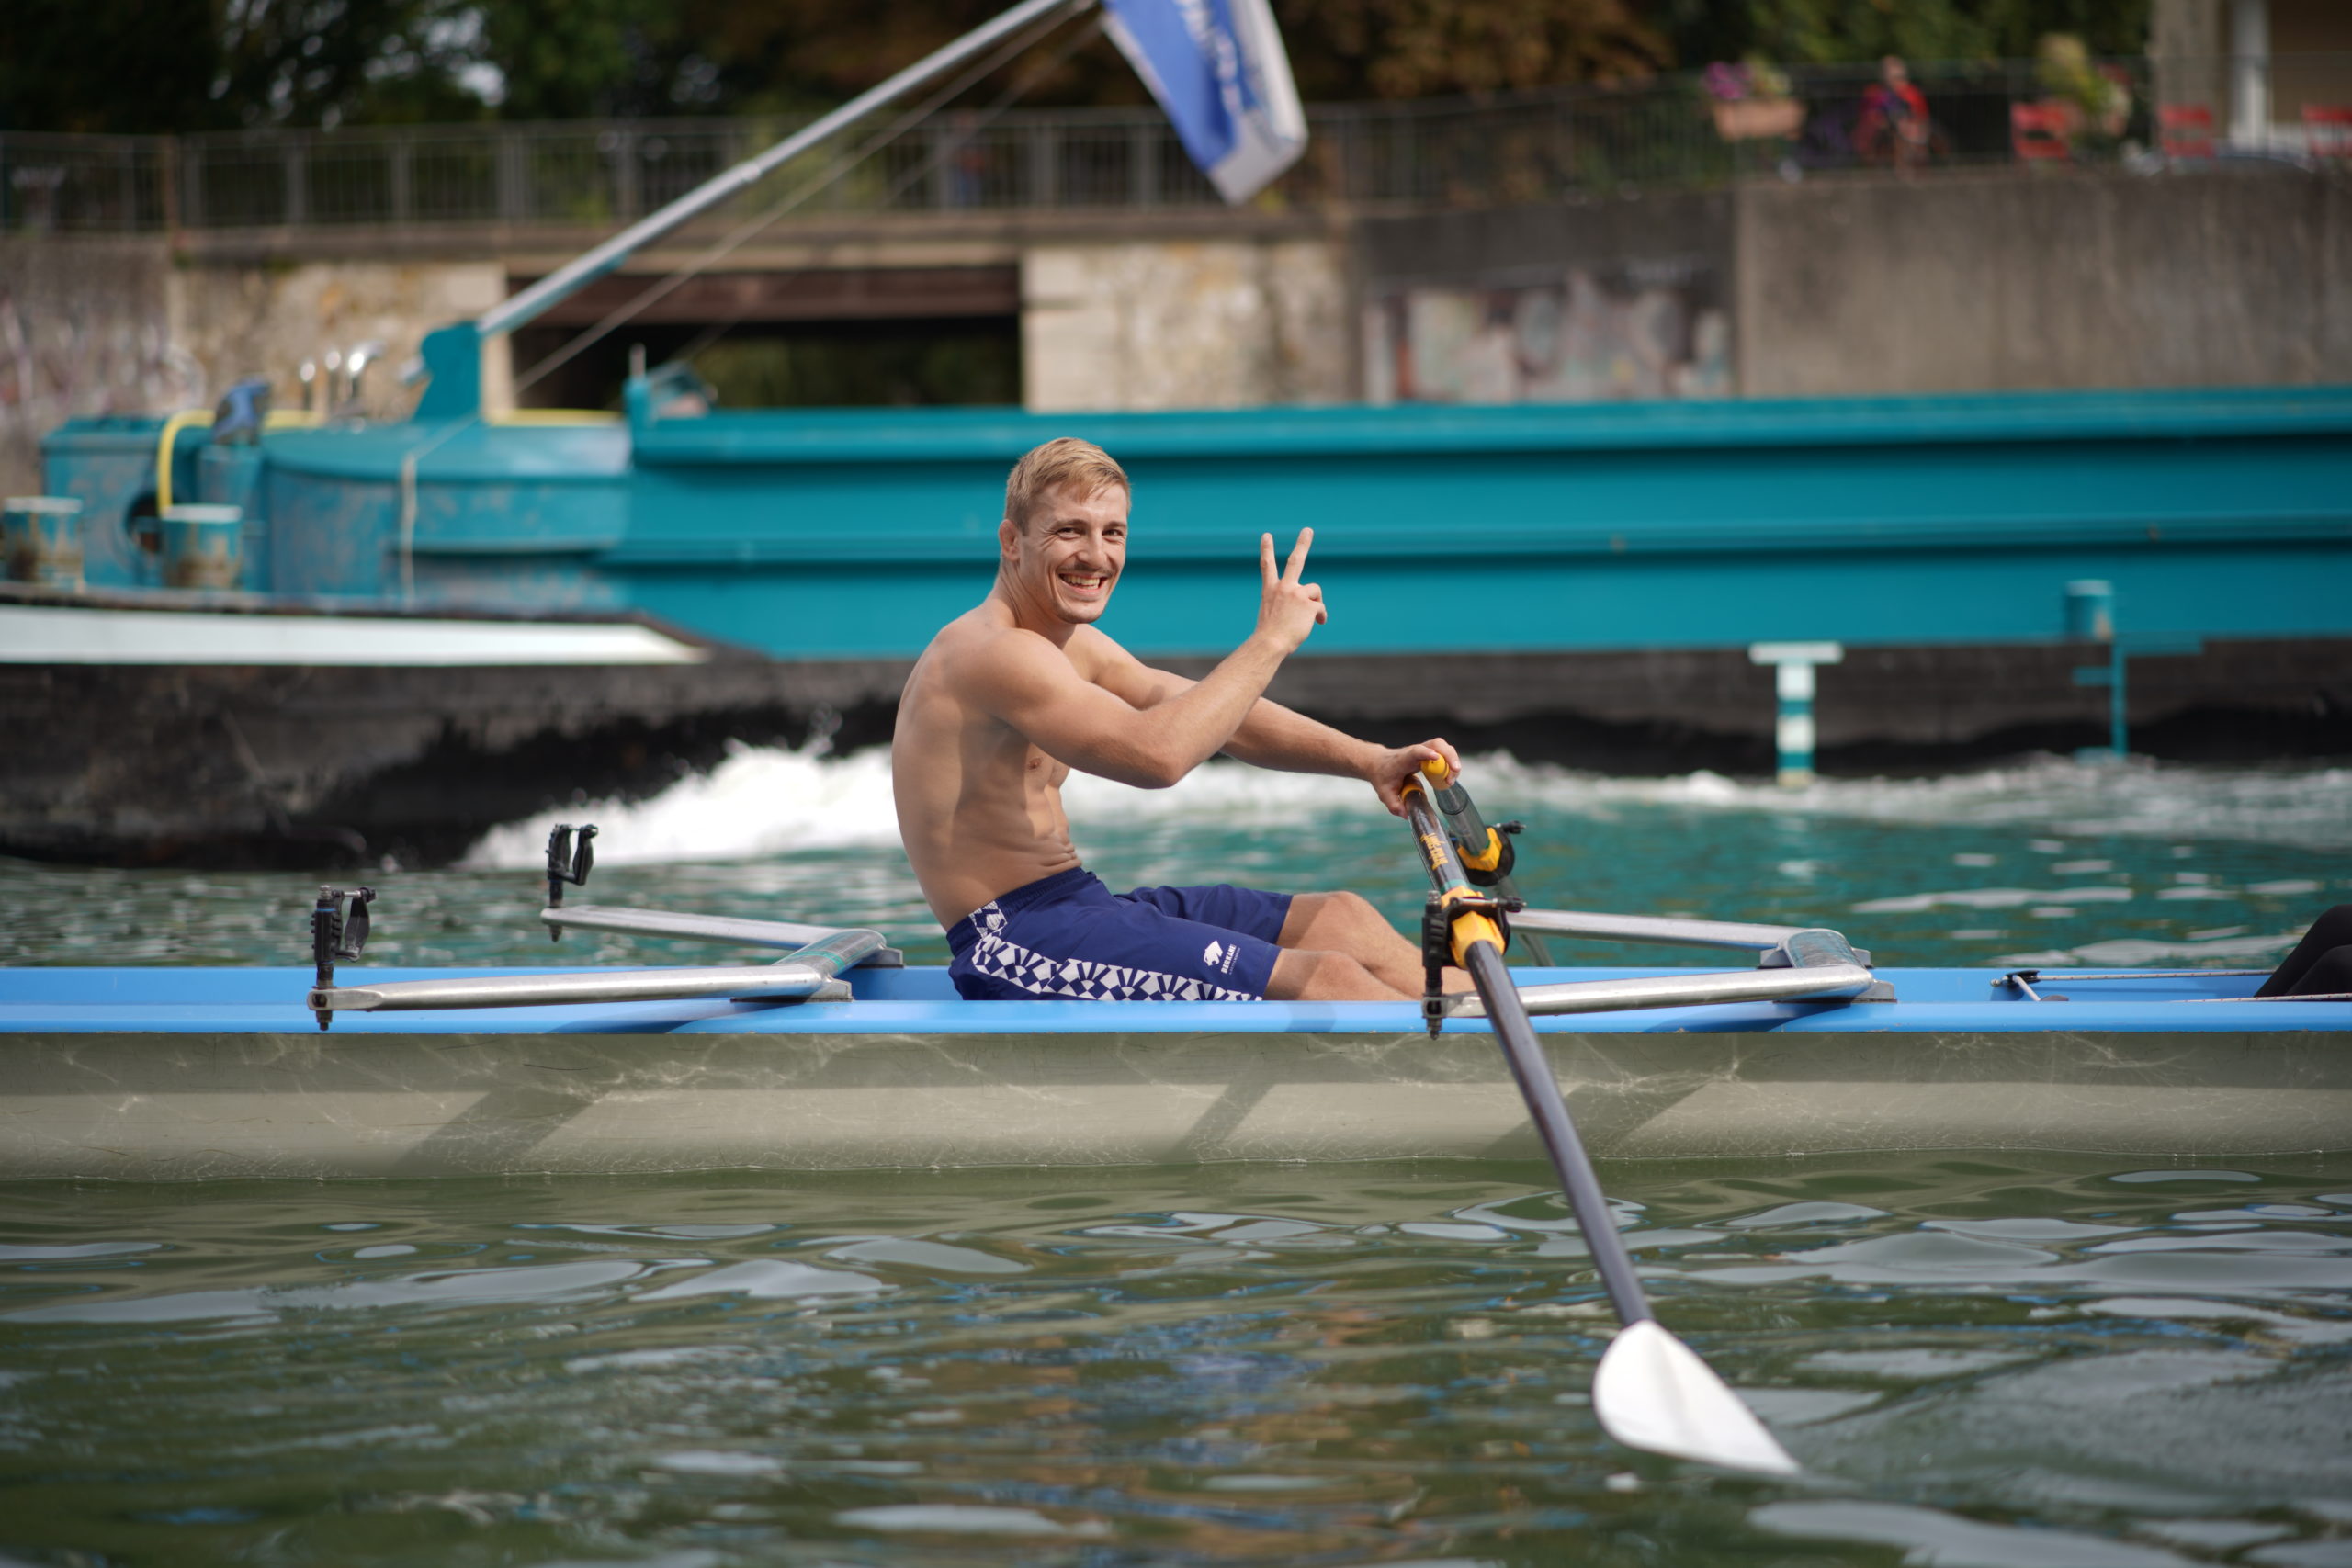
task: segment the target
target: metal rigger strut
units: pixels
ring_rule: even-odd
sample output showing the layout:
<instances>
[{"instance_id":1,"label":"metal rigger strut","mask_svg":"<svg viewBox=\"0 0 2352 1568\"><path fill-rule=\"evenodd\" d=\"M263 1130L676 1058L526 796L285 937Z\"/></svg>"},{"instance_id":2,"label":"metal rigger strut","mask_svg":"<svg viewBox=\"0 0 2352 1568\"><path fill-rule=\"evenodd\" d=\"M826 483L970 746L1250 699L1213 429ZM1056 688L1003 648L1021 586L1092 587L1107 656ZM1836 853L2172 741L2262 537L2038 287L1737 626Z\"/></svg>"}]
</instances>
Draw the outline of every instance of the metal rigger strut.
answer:
<instances>
[{"instance_id":1,"label":"metal rigger strut","mask_svg":"<svg viewBox=\"0 0 2352 1568\"><path fill-rule=\"evenodd\" d=\"M308 1001L323 1030L337 1011L368 1012L721 999L765 1005L850 1001L854 994L842 974L855 967L902 967L904 956L877 931L640 908L560 904L563 886L584 885L592 870L596 827L561 824L549 834L545 871L549 900L540 916L555 937L569 924L602 931L784 950L783 958L761 966L610 968L522 975L491 973L368 981L356 986L334 984L334 961L357 957L368 930L366 907L373 889L322 887L312 921L318 976Z\"/></svg>"}]
</instances>

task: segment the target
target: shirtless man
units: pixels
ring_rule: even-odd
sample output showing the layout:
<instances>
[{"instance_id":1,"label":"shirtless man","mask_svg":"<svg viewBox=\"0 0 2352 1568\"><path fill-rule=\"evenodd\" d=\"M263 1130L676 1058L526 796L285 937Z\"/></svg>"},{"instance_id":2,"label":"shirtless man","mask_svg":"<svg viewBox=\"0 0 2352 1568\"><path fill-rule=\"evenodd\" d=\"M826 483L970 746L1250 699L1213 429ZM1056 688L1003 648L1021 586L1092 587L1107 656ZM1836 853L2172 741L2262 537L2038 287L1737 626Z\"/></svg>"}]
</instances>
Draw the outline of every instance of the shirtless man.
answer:
<instances>
[{"instance_id":1,"label":"shirtless man","mask_svg":"<svg viewBox=\"0 0 2352 1568\"><path fill-rule=\"evenodd\" d=\"M1305 529L1279 575L1271 535L1261 537L1261 599L1256 632L1200 682L1146 667L1095 626L1125 567L1131 489L1123 469L1096 446L1066 437L1033 449L1009 478L998 577L988 598L939 632L910 676L899 710L892 756L897 812L906 852L930 907L949 935L956 991L967 999L1071 998L1100 999L1407 999L1421 992L1420 952L1355 893L1272 894L1228 886L1143 888L1117 897L1080 865L1059 792L1072 767L1142 788L1168 788L1220 750L1256 766L1364 779L1392 813L1402 815L1401 788L1426 760L1460 761L1443 739L1394 750L1362 741L1261 699L1279 664L1328 616L1319 587L1301 581L1312 535ZM1449 989L1468 984L1449 969Z\"/></svg>"}]
</instances>

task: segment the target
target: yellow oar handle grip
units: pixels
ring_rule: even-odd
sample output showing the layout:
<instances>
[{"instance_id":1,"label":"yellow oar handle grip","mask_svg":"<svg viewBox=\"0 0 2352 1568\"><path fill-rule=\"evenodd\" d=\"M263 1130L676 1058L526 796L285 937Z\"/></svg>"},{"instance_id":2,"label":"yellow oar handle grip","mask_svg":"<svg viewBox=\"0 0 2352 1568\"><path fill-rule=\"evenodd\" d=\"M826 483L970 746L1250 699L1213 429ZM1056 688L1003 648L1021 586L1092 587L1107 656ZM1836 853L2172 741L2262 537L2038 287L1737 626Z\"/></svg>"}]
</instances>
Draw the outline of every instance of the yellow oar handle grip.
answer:
<instances>
[{"instance_id":1,"label":"yellow oar handle grip","mask_svg":"<svg viewBox=\"0 0 2352 1568\"><path fill-rule=\"evenodd\" d=\"M1451 770L1442 759L1430 758L1420 762L1419 772L1441 788L1450 781Z\"/></svg>"}]
</instances>

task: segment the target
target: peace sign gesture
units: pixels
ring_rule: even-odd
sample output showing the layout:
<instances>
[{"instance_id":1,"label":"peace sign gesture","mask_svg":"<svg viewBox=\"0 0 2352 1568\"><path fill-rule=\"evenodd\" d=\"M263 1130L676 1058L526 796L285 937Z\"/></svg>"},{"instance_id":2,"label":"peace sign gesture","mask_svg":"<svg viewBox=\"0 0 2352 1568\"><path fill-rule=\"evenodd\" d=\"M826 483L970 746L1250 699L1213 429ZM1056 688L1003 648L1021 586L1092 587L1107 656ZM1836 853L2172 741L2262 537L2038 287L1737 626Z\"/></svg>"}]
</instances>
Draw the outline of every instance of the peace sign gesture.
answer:
<instances>
[{"instance_id":1,"label":"peace sign gesture","mask_svg":"<svg viewBox=\"0 0 2352 1568\"><path fill-rule=\"evenodd\" d=\"M1329 621L1319 585L1300 581L1314 535L1312 529L1302 529L1283 571L1276 574L1274 540L1271 534L1261 535L1261 601L1258 622L1259 633L1279 641L1285 654L1301 646L1314 626Z\"/></svg>"}]
</instances>

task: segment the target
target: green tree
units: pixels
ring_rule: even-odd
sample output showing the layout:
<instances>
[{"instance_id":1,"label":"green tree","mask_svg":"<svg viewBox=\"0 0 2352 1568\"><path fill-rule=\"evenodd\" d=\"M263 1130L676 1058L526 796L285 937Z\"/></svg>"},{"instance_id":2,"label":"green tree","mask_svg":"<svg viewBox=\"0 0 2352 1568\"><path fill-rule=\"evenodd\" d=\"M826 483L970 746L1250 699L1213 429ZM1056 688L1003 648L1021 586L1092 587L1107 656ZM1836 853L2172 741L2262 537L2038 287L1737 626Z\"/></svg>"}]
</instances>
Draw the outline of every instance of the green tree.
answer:
<instances>
[{"instance_id":1,"label":"green tree","mask_svg":"<svg viewBox=\"0 0 2352 1568\"><path fill-rule=\"evenodd\" d=\"M499 81L498 111L502 118L524 119L661 116L681 112L668 90L681 48L682 25L677 7L652 0L488 0L478 7L481 59Z\"/></svg>"},{"instance_id":2,"label":"green tree","mask_svg":"<svg viewBox=\"0 0 2352 1568\"><path fill-rule=\"evenodd\" d=\"M1278 0L1278 13L1303 95L1312 99L1399 98L1532 87L1563 83L1635 80L1651 75L1672 58L1669 41L1625 0Z\"/></svg>"},{"instance_id":3,"label":"green tree","mask_svg":"<svg viewBox=\"0 0 2352 1568\"><path fill-rule=\"evenodd\" d=\"M481 65L479 15L456 0L0 0L0 127L129 134L273 124L329 125L350 121L462 118L483 113L483 100L463 84Z\"/></svg>"},{"instance_id":4,"label":"green tree","mask_svg":"<svg viewBox=\"0 0 2352 1568\"><path fill-rule=\"evenodd\" d=\"M1276 0L1277 13L1303 95L1312 99L1400 97L1647 76L1668 58L1668 41L1638 15L1638 0ZM787 7L760 7L731 0L686 0L680 13L689 57L708 63L729 104L759 110L839 100L978 25L1002 8L1003 0L929 0L878 8L862 0L800 0ZM1147 97L1133 72L1107 42L1097 39L1028 89L1025 101L1040 104L1134 104ZM1024 62L1005 74L1024 73L1035 62Z\"/></svg>"},{"instance_id":5,"label":"green tree","mask_svg":"<svg viewBox=\"0 0 2352 1568\"><path fill-rule=\"evenodd\" d=\"M0 6L0 128L84 132L140 133L187 128L217 121L220 107L210 94L219 58L218 35L212 0L7 0Z\"/></svg>"},{"instance_id":6,"label":"green tree","mask_svg":"<svg viewBox=\"0 0 2352 1568\"><path fill-rule=\"evenodd\" d=\"M246 125L783 112L837 103L998 13L1002 0L0 0L0 127L122 132ZM1865 60L1891 51L1920 61L2026 56L2047 31L2077 33L2099 54L2144 49L2149 0L1274 0L1303 95L1319 101L1477 93L1570 82L1637 80L1657 71L1758 52L1782 62ZM1099 36L1024 89L1035 105L1136 104L1146 96L1126 63ZM1035 55L979 89L982 96L1035 70Z\"/></svg>"},{"instance_id":7,"label":"green tree","mask_svg":"<svg viewBox=\"0 0 2352 1568\"><path fill-rule=\"evenodd\" d=\"M1671 39L1678 63L1691 66L1756 52L1786 63L1863 61L1892 52L1917 61L1977 61L2030 56L2040 38L2052 31L2082 36L2096 54L2133 54L2146 49L2150 0L1653 0L1652 15Z\"/></svg>"}]
</instances>

